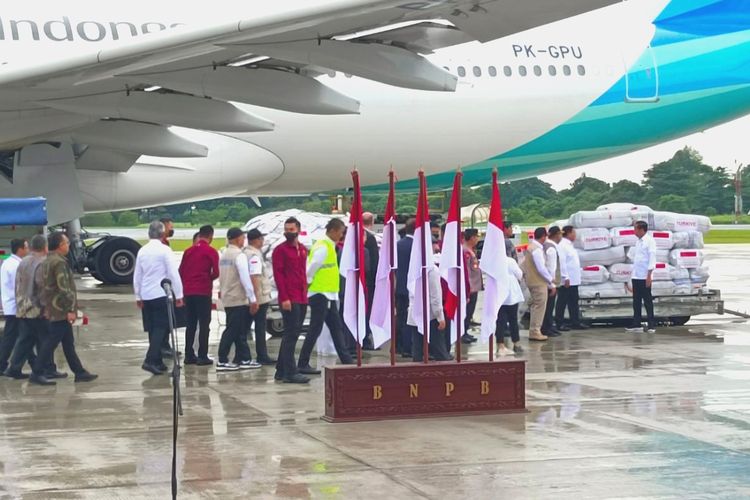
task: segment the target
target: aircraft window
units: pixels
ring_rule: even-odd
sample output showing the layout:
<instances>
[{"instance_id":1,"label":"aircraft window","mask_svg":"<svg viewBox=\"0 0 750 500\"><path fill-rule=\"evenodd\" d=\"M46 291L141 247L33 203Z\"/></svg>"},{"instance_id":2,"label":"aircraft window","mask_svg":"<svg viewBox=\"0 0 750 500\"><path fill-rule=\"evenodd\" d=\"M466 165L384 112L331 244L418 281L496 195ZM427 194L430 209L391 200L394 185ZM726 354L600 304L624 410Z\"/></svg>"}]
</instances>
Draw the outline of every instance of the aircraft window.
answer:
<instances>
[{"instance_id":1,"label":"aircraft window","mask_svg":"<svg viewBox=\"0 0 750 500\"><path fill-rule=\"evenodd\" d=\"M563 72L565 76L570 76L571 74L571 69L569 65L564 65L563 68Z\"/></svg>"},{"instance_id":2,"label":"aircraft window","mask_svg":"<svg viewBox=\"0 0 750 500\"><path fill-rule=\"evenodd\" d=\"M459 66L458 69L458 76L460 77L464 77L466 76L466 72L464 67L463 66Z\"/></svg>"},{"instance_id":3,"label":"aircraft window","mask_svg":"<svg viewBox=\"0 0 750 500\"><path fill-rule=\"evenodd\" d=\"M526 76L527 74L527 70L525 66L522 65L518 67L518 71L520 76Z\"/></svg>"},{"instance_id":4,"label":"aircraft window","mask_svg":"<svg viewBox=\"0 0 750 500\"><path fill-rule=\"evenodd\" d=\"M474 66L473 68L473 72L474 76L479 77L483 76L482 75L481 68L477 66Z\"/></svg>"},{"instance_id":5,"label":"aircraft window","mask_svg":"<svg viewBox=\"0 0 750 500\"><path fill-rule=\"evenodd\" d=\"M509 66L504 66L503 71L504 75L509 77L512 76L512 68Z\"/></svg>"},{"instance_id":6,"label":"aircraft window","mask_svg":"<svg viewBox=\"0 0 750 500\"><path fill-rule=\"evenodd\" d=\"M492 77L496 77L497 75L497 70L495 66L489 66L488 71L489 75Z\"/></svg>"},{"instance_id":7,"label":"aircraft window","mask_svg":"<svg viewBox=\"0 0 750 500\"><path fill-rule=\"evenodd\" d=\"M577 71L580 76L584 76L586 73L585 67L582 65L578 65L577 70Z\"/></svg>"},{"instance_id":8,"label":"aircraft window","mask_svg":"<svg viewBox=\"0 0 750 500\"><path fill-rule=\"evenodd\" d=\"M533 67L533 71L536 76L541 76L542 72L542 70L540 66L536 65Z\"/></svg>"},{"instance_id":9,"label":"aircraft window","mask_svg":"<svg viewBox=\"0 0 750 500\"><path fill-rule=\"evenodd\" d=\"M550 76L556 76L557 72L557 70L555 66L553 65L549 65L548 70Z\"/></svg>"}]
</instances>

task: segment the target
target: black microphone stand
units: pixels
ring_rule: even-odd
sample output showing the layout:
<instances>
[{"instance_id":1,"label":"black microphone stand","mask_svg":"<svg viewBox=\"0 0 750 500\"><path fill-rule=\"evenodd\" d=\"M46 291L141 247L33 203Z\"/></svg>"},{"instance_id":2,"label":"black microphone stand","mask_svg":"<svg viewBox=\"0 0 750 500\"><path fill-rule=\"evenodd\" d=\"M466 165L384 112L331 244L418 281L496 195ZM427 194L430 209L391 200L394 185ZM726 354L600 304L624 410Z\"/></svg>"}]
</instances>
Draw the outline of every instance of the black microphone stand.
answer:
<instances>
[{"instance_id":1,"label":"black microphone stand","mask_svg":"<svg viewBox=\"0 0 750 500\"><path fill-rule=\"evenodd\" d=\"M168 322L173 349L173 358L174 360L172 374L173 398L173 445L172 462L171 481L172 499L177 499L177 447L178 425L179 416L183 416L183 411L181 399L180 384L181 363L179 353L175 328L176 322L174 306L174 297L170 283L161 283L167 295L168 313Z\"/></svg>"}]
</instances>

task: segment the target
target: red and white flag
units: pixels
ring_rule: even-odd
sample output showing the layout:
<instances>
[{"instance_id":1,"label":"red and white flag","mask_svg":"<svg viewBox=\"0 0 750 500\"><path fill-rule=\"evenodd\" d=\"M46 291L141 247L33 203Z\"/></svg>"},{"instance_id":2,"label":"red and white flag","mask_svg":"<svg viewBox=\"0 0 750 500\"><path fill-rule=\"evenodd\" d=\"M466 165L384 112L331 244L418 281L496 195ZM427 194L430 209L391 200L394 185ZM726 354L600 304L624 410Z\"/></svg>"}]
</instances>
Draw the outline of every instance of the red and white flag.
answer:
<instances>
[{"instance_id":1,"label":"red and white flag","mask_svg":"<svg viewBox=\"0 0 750 500\"><path fill-rule=\"evenodd\" d=\"M390 174L390 188L386 206L379 258L370 320L370 328L372 332L374 347L376 348L391 339L392 317L392 311L395 306L393 302L392 287L393 286L392 273L397 268L396 247L396 223L394 179L393 172Z\"/></svg>"},{"instance_id":2,"label":"red and white flag","mask_svg":"<svg viewBox=\"0 0 750 500\"><path fill-rule=\"evenodd\" d=\"M433 256L426 182L424 172L420 171L419 176L420 187L417 205L416 224L407 277L407 286L410 298L411 314L411 323L415 324L420 334L426 335L429 342L430 294L428 275L429 266L433 265ZM428 325L425 332L424 320L426 316Z\"/></svg>"},{"instance_id":3,"label":"red and white flag","mask_svg":"<svg viewBox=\"0 0 750 500\"><path fill-rule=\"evenodd\" d=\"M463 326L466 315L466 300L467 296L466 283L464 276L465 270L462 245L463 239L461 224L461 182L462 174L458 171L455 176L452 196L446 224L439 264L440 275L447 285L447 292L444 298L444 306L447 316L451 321L451 344L455 343Z\"/></svg>"},{"instance_id":4,"label":"red and white flag","mask_svg":"<svg viewBox=\"0 0 750 500\"><path fill-rule=\"evenodd\" d=\"M493 174L492 194L489 219L480 262L480 268L487 277L485 284L483 307L481 321L481 337L486 343L494 332L498 313L501 306L508 297L510 285L503 229L504 225L501 201L497 179L496 170Z\"/></svg>"},{"instance_id":5,"label":"red and white flag","mask_svg":"<svg viewBox=\"0 0 750 500\"><path fill-rule=\"evenodd\" d=\"M362 221L362 205L358 171L352 172L354 188L354 193L349 222L339 266L341 275L345 278L345 291L343 309L343 316L344 322L357 341L361 345L366 334L366 295L364 249L364 227Z\"/></svg>"}]
</instances>

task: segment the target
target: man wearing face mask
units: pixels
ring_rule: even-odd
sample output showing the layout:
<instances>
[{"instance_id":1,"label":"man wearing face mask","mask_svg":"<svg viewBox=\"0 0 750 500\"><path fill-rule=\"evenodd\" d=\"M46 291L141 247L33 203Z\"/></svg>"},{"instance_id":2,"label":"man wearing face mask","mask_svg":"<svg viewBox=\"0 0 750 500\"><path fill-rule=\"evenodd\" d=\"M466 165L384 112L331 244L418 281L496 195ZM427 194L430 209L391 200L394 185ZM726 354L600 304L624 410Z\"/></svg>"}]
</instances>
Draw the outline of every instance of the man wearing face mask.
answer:
<instances>
[{"instance_id":1,"label":"man wearing face mask","mask_svg":"<svg viewBox=\"0 0 750 500\"><path fill-rule=\"evenodd\" d=\"M173 220L169 217L164 217L159 220L165 227L165 232L161 240L161 242L167 246L170 246L169 238L174 237L174 225Z\"/></svg>"},{"instance_id":2,"label":"man wearing face mask","mask_svg":"<svg viewBox=\"0 0 750 500\"><path fill-rule=\"evenodd\" d=\"M284 331L279 351L275 380L281 380L286 383L309 383L309 378L299 373L294 357L296 345L300 334L307 309L307 250L298 240L301 224L296 218L291 217L285 221L284 228L285 242L275 248L272 255L273 272L278 294L278 302L281 308L284 327Z\"/></svg>"}]
</instances>

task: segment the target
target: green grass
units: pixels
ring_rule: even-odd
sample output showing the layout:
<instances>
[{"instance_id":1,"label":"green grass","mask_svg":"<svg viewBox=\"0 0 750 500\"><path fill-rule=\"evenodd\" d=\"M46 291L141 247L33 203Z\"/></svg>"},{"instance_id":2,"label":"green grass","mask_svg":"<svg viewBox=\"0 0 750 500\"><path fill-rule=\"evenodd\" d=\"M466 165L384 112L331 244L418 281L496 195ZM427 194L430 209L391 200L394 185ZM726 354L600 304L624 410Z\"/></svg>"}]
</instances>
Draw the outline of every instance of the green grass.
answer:
<instances>
[{"instance_id":1,"label":"green grass","mask_svg":"<svg viewBox=\"0 0 750 500\"><path fill-rule=\"evenodd\" d=\"M739 229L735 230L725 229L712 229L708 234L704 236L704 242L707 244L750 244L750 230L743 230Z\"/></svg>"}]
</instances>

